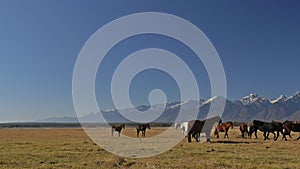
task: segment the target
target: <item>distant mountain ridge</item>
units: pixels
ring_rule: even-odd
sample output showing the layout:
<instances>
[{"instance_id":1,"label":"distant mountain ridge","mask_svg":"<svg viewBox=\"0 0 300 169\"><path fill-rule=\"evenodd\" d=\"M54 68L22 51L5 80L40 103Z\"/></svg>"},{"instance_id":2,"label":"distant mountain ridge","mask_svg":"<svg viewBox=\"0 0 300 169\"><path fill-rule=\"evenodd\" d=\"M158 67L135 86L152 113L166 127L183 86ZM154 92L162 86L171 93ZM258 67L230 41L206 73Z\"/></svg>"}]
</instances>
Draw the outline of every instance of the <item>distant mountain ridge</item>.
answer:
<instances>
[{"instance_id":1,"label":"distant mountain ridge","mask_svg":"<svg viewBox=\"0 0 300 169\"><path fill-rule=\"evenodd\" d=\"M300 92L296 92L293 96L287 97L282 95L275 99L269 99L265 97L261 96L257 94L251 94L240 99L232 101L218 96L205 100L206 99L189 100L184 102L180 102L168 103L163 113L155 122L175 122L181 107L184 115L179 121L186 121L194 118L190 112L199 109L196 119L205 119L208 114L210 106L213 102L218 102L223 99L225 102L225 107L221 118L225 121L234 121L247 122L256 119L268 121L275 120L283 121L284 120L300 120ZM80 121L83 122L130 122L120 114L118 110L114 109L112 110L103 110L99 112L91 113L85 116L79 118ZM45 119L37 121L41 122L78 122L78 120L76 117L54 117ZM160 105L155 105L151 106L147 105L136 106L135 110L136 109L140 111L153 110L157 109ZM128 108L121 111L129 113L135 108ZM101 119L100 113L105 119Z\"/></svg>"},{"instance_id":2,"label":"distant mountain ridge","mask_svg":"<svg viewBox=\"0 0 300 169\"><path fill-rule=\"evenodd\" d=\"M77 117L48 117L50 118L40 119L35 122L49 123L53 122L58 123L75 123L79 122Z\"/></svg>"}]
</instances>

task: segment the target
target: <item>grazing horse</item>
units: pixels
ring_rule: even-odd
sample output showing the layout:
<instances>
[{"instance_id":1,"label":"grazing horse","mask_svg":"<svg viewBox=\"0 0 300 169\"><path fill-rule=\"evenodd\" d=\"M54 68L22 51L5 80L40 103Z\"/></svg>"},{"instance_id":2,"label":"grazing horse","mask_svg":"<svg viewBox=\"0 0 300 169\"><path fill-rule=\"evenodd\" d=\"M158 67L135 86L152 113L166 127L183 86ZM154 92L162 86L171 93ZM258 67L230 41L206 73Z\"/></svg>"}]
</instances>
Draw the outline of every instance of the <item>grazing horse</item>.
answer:
<instances>
[{"instance_id":1,"label":"grazing horse","mask_svg":"<svg viewBox=\"0 0 300 169\"><path fill-rule=\"evenodd\" d=\"M210 137L211 131L213 127L220 119L220 117L218 116L214 117L212 117L212 118L201 121L199 120L192 120L188 122L188 142L190 143L192 141L191 138L192 136L198 143L200 140L200 133L205 133L206 137L206 141L210 142Z\"/></svg>"},{"instance_id":2,"label":"grazing horse","mask_svg":"<svg viewBox=\"0 0 300 169\"><path fill-rule=\"evenodd\" d=\"M142 132L142 137L145 137L146 130L147 128L150 129L150 125L148 124L138 124L137 128L136 126L137 133L137 137L139 137L139 134L141 130Z\"/></svg>"},{"instance_id":3,"label":"grazing horse","mask_svg":"<svg viewBox=\"0 0 300 169\"><path fill-rule=\"evenodd\" d=\"M112 137L115 130L116 131L118 132L118 136L120 137L120 131L121 133L122 129L125 129L125 125L123 124L119 125L121 126L112 126Z\"/></svg>"},{"instance_id":4,"label":"grazing horse","mask_svg":"<svg viewBox=\"0 0 300 169\"><path fill-rule=\"evenodd\" d=\"M295 132L299 132L299 137L296 139L299 140L300 138L300 123L295 123L291 121L286 121L284 122L283 123L284 131L284 135L287 135L291 138L292 138L290 134L291 134L291 131ZM285 140L286 140L288 139L284 136Z\"/></svg>"},{"instance_id":5,"label":"grazing horse","mask_svg":"<svg viewBox=\"0 0 300 169\"><path fill-rule=\"evenodd\" d=\"M247 124L243 123L242 123L239 128L241 133L242 138L244 138L247 133L248 135L248 128Z\"/></svg>"},{"instance_id":6,"label":"grazing horse","mask_svg":"<svg viewBox=\"0 0 300 169\"><path fill-rule=\"evenodd\" d=\"M268 137L270 132L274 134L274 140L276 141L278 139L279 135L279 133L283 133L282 134L284 138L285 136L283 132L283 124L280 122L266 122L257 120L253 120L253 124L250 128L249 135L250 139L253 132L255 133L255 137L258 138L257 135L257 130L259 130L263 132L264 140L269 139ZM277 135L274 133L277 132Z\"/></svg>"},{"instance_id":7,"label":"grazing horse","mask_svg":"<svg viewBox=\"0 0 300 169\"><path fill-rule=\"evenodd\" d=\"M230 122L222 123L216 126L215 133L215 137L216 135L218 139L219 137L219 132L225 132L224 138L226 138L226 135L228 139L229 138L228 136L228 132L230 127L233 128L233 124L230 120Z\"/></svg>"}]
</instances>

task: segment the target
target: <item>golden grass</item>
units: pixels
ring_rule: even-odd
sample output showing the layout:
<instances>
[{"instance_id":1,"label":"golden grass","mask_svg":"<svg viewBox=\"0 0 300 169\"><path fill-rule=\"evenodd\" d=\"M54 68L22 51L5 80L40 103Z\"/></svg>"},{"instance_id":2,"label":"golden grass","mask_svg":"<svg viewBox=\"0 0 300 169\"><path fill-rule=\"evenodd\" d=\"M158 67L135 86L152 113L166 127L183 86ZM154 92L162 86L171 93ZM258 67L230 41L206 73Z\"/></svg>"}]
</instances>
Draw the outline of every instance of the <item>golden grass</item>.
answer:
<instances>
[{"instance_id":1,"label":"golden grass","mask_svg":"<svg viewBox=\"0 0 300 169\"><path fill-rule=\"evenodd\" d=\"M0 129L0 167L3 168L146 168L221 168L236 168L241 169L270 168L300 168L300 141L295 140L283 141L281 138L276 141L271 140L263 141L261 133L258 134L259 139L244 139L239 136L239 130L235 128L229 132L229 139L218 139L214 138L212 143L205 143L201 144L194 142L188 144L186 138L171 150L157 156L141 159L135 159L119 157L104 150L92 142L82 129L64 129ZM151 128L147 133L148 138L164 130L160 128ZM135 137L136 133L134 128L126 128L123 132L127 135ZM293 134L294 140L299 134ZM220 137L225 135L221 132Z\"/></svg>"}]
</instances>

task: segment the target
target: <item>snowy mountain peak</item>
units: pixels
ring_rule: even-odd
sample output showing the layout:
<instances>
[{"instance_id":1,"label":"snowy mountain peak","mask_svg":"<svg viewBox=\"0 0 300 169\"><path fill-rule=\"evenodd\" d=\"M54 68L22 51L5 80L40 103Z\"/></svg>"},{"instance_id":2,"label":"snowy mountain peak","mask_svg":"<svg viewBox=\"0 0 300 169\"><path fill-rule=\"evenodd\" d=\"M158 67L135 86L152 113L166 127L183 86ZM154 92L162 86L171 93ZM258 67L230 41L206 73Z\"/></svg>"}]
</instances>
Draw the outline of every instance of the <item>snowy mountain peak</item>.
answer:
<instances>
[{"instance_id":1,"label":"snowy mountain peak","mask_svg":"<svg viewBox=\"0 0 300 169\"><path fill-rule=\"evenodd\" d=\"M300 97L300 91L297 91L295 94L296 97Z\"/></svg>"},{"instance_id":2,"label":"snowy mountain peak","mask_svg":"<svg viewBox=\"0 0 300 169\"><path fill-rule=\"evenodd\" d=\"M281 96L274 100L269 101L273 104L282 102L286 101L287 97L285 95L281 95Z\"/></svg>"},{"instance_id":3,"label":"snowy mountain peak","mask_svg":"<svg viewBox=\"0 0 300 169\"><path fill-rule=\"evenodd\" d=\"M250 95L243 97L240 101L244 104L242 105L247 105L251 104L255 102L260 102L260 103L264 102L268 102L268 101L265 97L259 96L257 95L259 94L250 94Z\"/></svg>"},{"instance_id":4,"label":"snowy mountain peak","mask_svg":"<svg viewBox=\"0 0 300 169\"><path fill-rule=\"evenodd\" d=\"M258 94L250 94L248 97L257 98L258 97ZM247 96L246 96L247 97Z\"/></svg>"},{"instance_id":5,"label":"snowy mountain peak","mask_svg":"<svg viewBox=\"0 0 300 169\"><path fill-rule=\"evenodd\" d=\"M209 99L204 102L203 103L203 104L207 104L210 103L216 99L217 99L217 96L216 96L214 97L213 97Z\"/></svg>"},{"instance_id":6,"label":"snowy mountain peak","mask_svg":"<svg viewBox=\"0 0 300 169\"><path fill-rule=\"evenodd\" d=\"M215 96L209 99L204 102L203 101L203 106L205 104L209 104L213 102L218 102L226 100L227 99L221 96Z\"/></svg>"}]
</instances>

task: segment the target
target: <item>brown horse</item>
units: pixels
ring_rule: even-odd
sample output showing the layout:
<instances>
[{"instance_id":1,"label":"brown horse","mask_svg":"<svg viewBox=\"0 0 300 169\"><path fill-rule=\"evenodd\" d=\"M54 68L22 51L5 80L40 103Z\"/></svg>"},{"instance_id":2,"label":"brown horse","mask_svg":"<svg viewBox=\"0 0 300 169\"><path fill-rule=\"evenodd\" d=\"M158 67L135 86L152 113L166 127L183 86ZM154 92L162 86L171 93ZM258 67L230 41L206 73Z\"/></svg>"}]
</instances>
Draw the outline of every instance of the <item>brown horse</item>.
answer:
<instances>
[{"instance_id":1,"label":"brown horse","mask_svg":"<svg viewBox=\"0 0 300 169\"><path fill-rule=\"evenodd\" d=\"M122 129L125 129L125 125L123 124L119 125L121 126L112 126L112 137L115 130L116 131L118 132L118 136L120 137L120 131L121 133Z\"/></svg>"},{"instance_id":2,"label":"brown horse","mask_svg":"<svg viewBox=\"0 0 300 169\"><path fill-rule=\"evenodd\" d=\"M242 138L244 138L247 133L248 135L248 128L247 124L243 123L242 123L239 128L241 133Z\"/></svg>"},{"instance_id":3,"label":"brown horse","mask_svg":"<svg viewBox=\"0 0 300 169\"><path fill-rule=\"evenodd\" d=\"M215 137L216 135L218 139L219 137L219 132L225 132L225 134L224 138L226 138L226 135L228 139L229 138L228 136L228 132L230 127L233 128L233 123L231 122L225 122L227 123L222 123L216 126L215 133Z\"/></svg>"}]
</instances>

